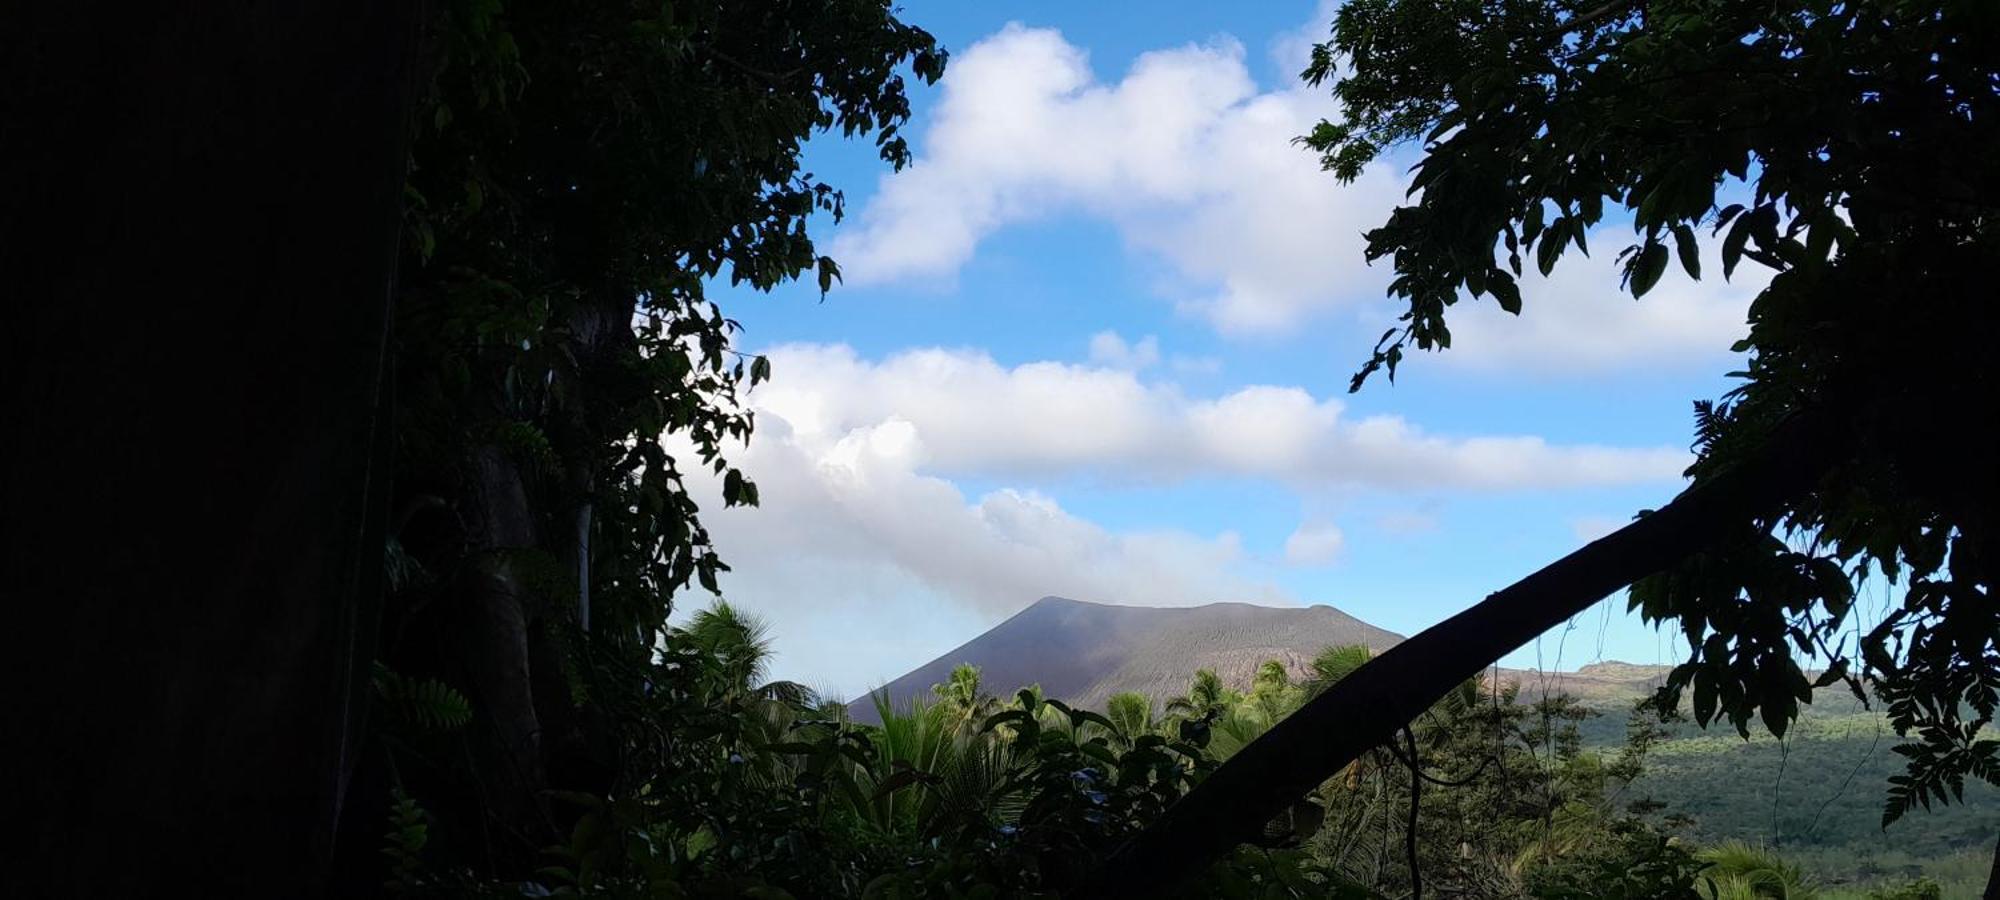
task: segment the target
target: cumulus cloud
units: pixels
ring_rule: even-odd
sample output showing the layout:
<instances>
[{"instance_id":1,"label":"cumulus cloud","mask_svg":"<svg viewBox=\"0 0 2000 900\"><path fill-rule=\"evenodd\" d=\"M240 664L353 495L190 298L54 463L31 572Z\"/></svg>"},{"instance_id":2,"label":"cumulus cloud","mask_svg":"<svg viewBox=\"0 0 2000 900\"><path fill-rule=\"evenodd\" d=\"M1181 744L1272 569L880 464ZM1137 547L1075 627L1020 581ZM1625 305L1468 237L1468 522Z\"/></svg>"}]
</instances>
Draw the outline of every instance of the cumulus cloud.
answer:
<instances>
[{"instance_id":1,"label":"cumulus cloud","mask_svg":"<svg viewBox=\"0 0 2000 900\"><path fill-rule=\"evenodd\" d=\"M1236 572L1244 554L1236 534L1199 535L1171 530L1112 532L1064 510L1055 500L1034 490L1004 488L969 498L953 482L918 470L930 453L919 425L894 415L866 425L824 427L827 420L791 419L769 406L760 407L756 438L737 462L759 484L762 506L754 510L721 510L707 516L714 542L737 569L724 583L730 594L747 593L755 606L819 605L920 591L990 614L1010 612L1048 593L1113 603L1174 606L1228 600L1275 604L1296 602L1279 588Z\"/></svg>"},{"instance_id":2,"label":"cumulus cloud","mask_svg":"<svg viewBox=\"0 0 2000 900\"><path fill-rule=\"evenodd\" d=\"M1090 362L1109 368L1140 371L1155 365L1161 360L1157 337L1149 335L1136 342L1128 343L1116 331L1103 331L1092 336L1089 347Z\"/></svg>"},{"instance_id":3,"label":"cumulus cloud","mask_svg":"<svg viewBox=\"0 0 2000 900\"><path fill-rule=\"evenodd\" d=\"M1091 474L1113 479L1158 481L1214 475L1271 479L1297 487L1354 486L1398 490L1449 488L1488 490L1581 487L1677 479L1688 461L1685 449L1553 445L1534 435L1451 437L1431 434L1395 415L1349 416L1339 398L1321 398L1295 386L1250 385L1216 397L1191 397L1172 384L1143 381L1131 370L1048 362L1003 367L980 350L916 349L871 362L840 345L786 345L768 351L780 378L759 391L753 401L762 417L783 419L797 433L844 439L870 429L894 428L912 467L939 474L1003 477Z\"/></svg>"},{"instance_id":4,"label":"cumulus cloud","mask_svg":"<svg viewBox=\"0 0 2000 900\"><path fill-rule=\"evenodd\" d=\"M770 621L778 654L777 677L796 678L844 697L855 697L962 642L1046 594L1128 605L1183 606L1228 600L1278 606L1298 604L1296 597L1254 572L1235 533L1200 534L1171 529L1114 531L1079 517L1042 492L1009 487L970 496L953 482L917 470L927 453L916 424L894 417L851 429L800 428L768 410L760 412L755 439L732 457L759 484L760 507L724 509L718 501L719 487L703 468L689 476L715 546L733 569L720 575L726 597ZM681 602L682 615L704 604L696 599Z\"/></svg>"},{"instance_id":5,"label":"cumulus cloud","mask_svg":"<svg viewBox=\"0 0 2000 900\"><path fill-rule=\"evenodd\" d=\"M1320 170L1312 155L1291 143L1332 109L1325 94L1301 89L1259 91L1246 66L1241 43L1228 39L1145 53L1116 84L1099 81L1084 52L1055 31L1012 24L955 56L913 166L883 178L877 193L832 246L850 284L951 276L972 257L980 241L999 228L1067 210L1111 221L1132 248L1165 262L1174 277L1160 279L1178 306L1229 333L1279 332L1316 311L1379 294L1382 279L1363 262L1360 232L1381 222L1401 194L1402 178L1385 163L1346 187Z\"/></svg>"},{"instance_id":6,"label":"cumulus cloud","mask_svg":"<svg viewBox=\"0 0 2000 900\"><path fill-rule=\"evenodd\" d=\"M1673 477L1686 462L1679 451L1555 446L1530 437L1440 438L1392 417L1349 418L1338 403L1293 387L1253 387L1210 398L1189 396L1170 384L1145 382L1131 369L1043 362L1004 368L981 351L924 349L868 360L845 346L787 345L769 351L777 378L750 395L758 423L755 439L731 458L759 484L761 507L725 510L705 469L689 475L715 545L734 569L721 580L728 598L768 617L776 630L783 677L799 677L850 696L922 663L1047 593L1110 603L1175 606L1230 600L1276 606L1300 600L1272 580L1272 568L1229 530L1111 529L1078 515L1032 484L1078 474L1156 480L1219 475L1395 489L1556 487ZM1324 565L1340 558L1341 530L1316 518L1285 541L1282 561L1299 566ZM967 492L955 478L999 487ZM691 453L676 437L669 451Z\"/></svg>"},{"instance_id":7,"label":"cumulus cloud","mask_svg":"<svg viewBox=\"0 0 2000 900\"><path fill-rule=\"evenodd\" d=\"M1284 546L1284 558L1287 563L1296 566L1324 566L1336 560L1344 548L1345 540L1344 533L1336 526L1325 523L1303 523L1287 539Z\"/></svg>"},{"instance_id":8,"label":"cumulus cloud","mask_svg":"<svg viewBox=\"0 0 2000 900\"><path fill-rule=\"evenodd\" d=\"M1588 238L1595 255L1586 258L1571 248L1547 278L1530 266L1521 282L1523 309L1518 317L1502 311L1490 298L1460 304L1449 316L1453 347L1440 356L1445 363L1475 369L1554 374L1590 373L1623 367L1712 367L1727 356L1729 346L1747 333L1746 315L1749 302L1770 280L1770 271L1751 263L1740 266L1730 281L1723 280L1718 241L1707 244L1702 262L1703 280L1691 280L1674 261L1661 281L1641 299L1619 289L1621 270L1614 257L1634 239L1629 228L1605 227L1593 230Z\"/></svg>"},{"instance_id":9,"label":"cumulus cloud","mask_svg":"<svg viewBox=\"0 0 2000 900\"><path fill-rule=\"evenodd\" d=\"M1158 281L1177 306L1229 334L1280 333L1331 309L1380 309L1387 268L1365 266L1361 236L1401 200L1404 180L1397 167L1378 163L1352 185L1339 185L1291 140L1336 110L1325 92L1296 87L1260 92L1245 65L1243 46L1229 39L1144 53L1116 83L1099 80L1086 54L1056 31L1012 24L955 57L913 167L883 177L878 193L832 244L851 284L950 277L973 256L982 239L999 229L1069 211L1111 222L1131 248L1167 266ZM1613 250L1630 241L1611 226L1592 234L1597 257L1571 254L1548 280L1531 271L1523 284L1526 314L1516 319L1488 302L1465 305L1452 318L1454 345L1444 360L1462 368L1560 374L1634 367L1712 364L1744 329L1744 307L1769 276L1746 265L1733 285L1719 279L1719 261L1708 260L1709 279L1696 283L1672 274L1640 303L1619 292ZM1270 53L1288 75L1299 68L1312 41L1323 38L1331 8L1325 3L1304 26L1274 38Z\"/></svg>"}]
</instances>

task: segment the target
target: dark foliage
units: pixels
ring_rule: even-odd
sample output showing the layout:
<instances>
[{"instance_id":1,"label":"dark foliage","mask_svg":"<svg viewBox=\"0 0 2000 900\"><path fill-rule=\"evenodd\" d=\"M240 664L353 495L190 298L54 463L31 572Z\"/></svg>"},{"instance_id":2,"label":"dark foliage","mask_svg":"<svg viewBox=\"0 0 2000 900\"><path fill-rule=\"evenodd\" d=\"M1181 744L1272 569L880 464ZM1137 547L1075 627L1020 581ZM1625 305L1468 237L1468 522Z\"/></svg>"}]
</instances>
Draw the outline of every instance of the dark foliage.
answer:
<instances>
[{"instance_id":1,"label":"dark foliage","mask_svg":"<svg viewBox=\"0 0 2000 900\"><path fill-rule=\"evenodd\" d=\"M1317 49L1307 80L1333 82L1346 116L1303 139L1344 179L1393 144L1421 142L1411 202L1369 235L1369 258L1394 261L1392 290L1409 308L1355 380L1398 366L1405 347L1448 348L1447 308L1470 296L1521 312L1524 256L1545 274L1615 206L1630 214L1637 236L1621 255L1630 293L1643 297L1677 260L1688 277L1699 279L1702 233L1719 242L1724 278L1746 260L1777 273L1752 304L1740 384L1717 403L1698 406L1697 484L1760 455L1780 423L1809 412L1846 424L1824 447L1834 467L1815 489L1791 496L1776 514L1740 521L1706 551L1634 587L1631 604L1650 619L1678 622L1691 653L1666 686L1671 700L1691 688L1697 719L1726 718L1741 732L1755 719L1780 735L1813 691L1794 658L1815 653L1831 664L1817 686L1872 684L1887 700L1911 770L1891 782L1885 825L1911 807L1957 797L1964 777L1995 778L1995 742L1977 736L2000 698L2000 620L1991 596L2000 540L1996 527L1996 384L1985 343L1994 328L1989 295L1999 200L2000 15L1990 3L1902 0L1864 3L1359 1L1341 8L1333 40ZM1899 581L1904 601L1879 622L1857 620L1852 583L1874 571Z\"/></svg>"}]
</instances>

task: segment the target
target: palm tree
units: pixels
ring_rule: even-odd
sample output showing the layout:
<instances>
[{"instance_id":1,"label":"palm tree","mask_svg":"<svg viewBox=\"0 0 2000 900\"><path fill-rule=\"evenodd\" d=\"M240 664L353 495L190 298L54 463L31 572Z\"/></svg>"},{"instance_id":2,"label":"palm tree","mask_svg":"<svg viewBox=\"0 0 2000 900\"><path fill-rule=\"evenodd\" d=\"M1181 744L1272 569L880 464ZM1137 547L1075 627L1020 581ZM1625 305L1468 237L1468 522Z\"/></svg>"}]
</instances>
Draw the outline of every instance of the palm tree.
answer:
<instances>
[{"instance_id":1,"label":"palm tree","mask_svg":"<svg viewBox=\"0 0 2000 900\"><path fill-rule=\"evenodd\" d=\"M1372 657L1372 650L1364 645L1336 645L1323 648L1308 666L1311 674L1302 685L1303 700L1318 696L1365 665ZM1371 769L1368 763L1375 754L1371 753L1348 764L1335 776L1335 780L1344 784L1350 791L1359 789L1364 775Z\"/></svg>"},{"instance_id":2,"label":"palm tree","mask_svg":"<svg viewBox=\"0 0 2000 900\"><path fill-rule=\"evenodd\" d=\"M1166 712L1191 718L1219 716L1241 699L1235 692L1227 688L1214 670L1204 668L1196 671L1186 694L1170 699L1166 705Z\"/></svg>"},{"instance_id":3,"label":"palm tree","mask_svg":"<svg viewBox=\"0 0 2000 900\"><path fill-rule=\"evenodd\" d=\"M719 599L713 606L696 612L683 630L695 645L710 654L726 679L747 689L765 676L771 656L768 625L759 617L737 608L725 601Z\"/></svg>"},{"instance_id":4,"label":"palm tree","mask_svg":"<svg viewBox=\"0 0 2000 900\"><path fill-rule=\"evenodd\" d=\"M1288 671L1282 662L1276 659L1269 659L1262 662L1253 678L1253 690L1272 688L1283 688L1290 686L1290 677Z\"/></svg>"},{"instance_id":5,"label":"palm tree","mask_svg":"<svg viewBox=\"0 0 2000 900\"><path fill-rule=\"evenodd\" d=\"M883 836L931 837L969 819L1001 816L1009 809L1007 776L1012 767L1013 749L1010 742L990 733L957 727L954 711L916 696L898 710L882 692L872 697L881 724L868 730L874 753L868 765L853 765L847 770L857 789L845 797L851 814L866 829Z\"/></svg>"},{"instance_id":6,"label":"palm tree","mask_svg":"<svg viewBox=\"0 0 2000 900\"><path fill-rule=\"evenodd\" d=\"M1248 700L1249 711L1262 720L1266 729L1298 707L1304 701L1304 692L1291 683L1289 672L1280 660L1272 659L1263 662L1256 673Z\"/></svg>"},{"instance_id":7,"label":"palm tree","mask_svg":"<svg viewBox=\"0 0 2000 900\"><path fill-rule=\"evenodd\" d=\"M1212 722L1209 742L1206 748L1209 756L1218 761L1226 760L1270 729L1275 720L1266 718L1253 703L1224 709Z\"/></svg>"},{"instance_id":8,"label":"palm tree","mask_svg":"<svg viewBox=\"0 0 2000 900\"><path fill-rule=\"evenodd\" d=\"M683 630L694 645L704 651L714 663L725 693L754 696L791 707L807 709L818 706L818 696L811 688L793 681L764 681L772 655L768 624L761 618L720 599L712 606L695 613Z\"/></svg>"},{"instance_id":9,"label":"palm tree","mask_svg":"<svg viewBox=\"0 0 2000 900\"><path fill-rule=\"evenodd\" d=\"M1121 735L1129 740L1151 732L1154 724L1152 699L1136 691L1126 691L1114 694L1106 700L1106 714Z\"/></svg>"},{"instance_id":10,"label":"palm tree","mask_svg":"<svg viewBox=\"0 0 2000 900\"><path fill-rule=\"evenodd\" d=\"M1707 878L1697 886L1707 900L1814 900L1818 895L1817 887L1806 878L1798 866L1786 862L1771 850L1733 841L1696 853L1697 859L1709 865L1702 873Z\"/></svg>"},{"instance_id":11,"label":"palm tree","mask_svg":"<svg viewBox=\"0 0 2000 900\"><path fill-rule=\"evenodd\" d=\"M933 685L932 690L938 707L947 718L952 727L959 730L976 729L982 725L985 719L998 710L998 700L983 691L980 679L980 668L962 662L953 669L945 682Z\"/></svg>"},{"instance_id":12,"label":"palm tree","mask_svg":"<svg viewBox=\"0 0 2000 900\"><path fill-rule=\"evenodd\" d=\"M1324 648L1315 657L1309 666L1311 674L1303 684L1307 699L1317 696L1367 663L1372 657L1372 650L1364 645L1339 645Z\"/></svg>"}]
</instances>

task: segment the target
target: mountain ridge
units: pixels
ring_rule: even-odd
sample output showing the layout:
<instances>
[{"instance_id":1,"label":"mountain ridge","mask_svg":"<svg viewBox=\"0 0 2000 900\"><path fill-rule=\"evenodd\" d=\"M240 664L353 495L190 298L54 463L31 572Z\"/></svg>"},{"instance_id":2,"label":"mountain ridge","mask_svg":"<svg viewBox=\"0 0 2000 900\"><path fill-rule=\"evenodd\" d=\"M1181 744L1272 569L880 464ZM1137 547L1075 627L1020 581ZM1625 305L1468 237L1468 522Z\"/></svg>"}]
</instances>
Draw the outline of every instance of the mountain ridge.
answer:
<instances>
[{"instance_id":1,"label":"mountain ridge","mask_svg":"<svg viewBox=\"0 0 2000 900\"><path fill-rule=\"evenodd\" d=\"M1100 708L1112 693L1135 690L1160 703L1183 692L1196 669L1213 668L1232 688L1246 688L1260 663L1277 658L1298 678L1305 675L1313 657L1328 645L1363 644L1380 653L1404 638L1328 605L1277 608L1228 600L1190 607L1130 606L1089 602L1051 595L1040 598L979 635L848 704L850 717L859 722L876 722L875 696L884 693L895 707L925 697L961 662L979 666L985 690L1004 699L1020 688L1039 683L1047 697L1090 708ZM1600 660L1573 671L1495 670L1502 683L1518 684L1524 697L1564 692L1588 705L1607 708L1627 704L1653 692L1670 667Z\"/></svg>"},{"instance_id":2,"label":"mountain ridge","mask_svg":"<svg viewBox=\"0 0 2000 900\"><path fill-rule=\"evenodd\" d=\"M849 704L856 721L875 722L874 695L885 693L894 706L925 696L961 662L979 666L986 689L1002 697L1030 684L1040 684L1046 696L1097 709L1113 693L1134 689L1160 702L1184 690L1195 669L1212 668L1230 683L1245 683L1265 659L1279 659L1298 676L1321 648L1341 644L1363 644L1380 652L1403 638L1330 606L1272 607L1229 601L1186 607L1125 606L1090 602L1050 595L1040 599L981 634Z\"/></svg>"}]
</instances>

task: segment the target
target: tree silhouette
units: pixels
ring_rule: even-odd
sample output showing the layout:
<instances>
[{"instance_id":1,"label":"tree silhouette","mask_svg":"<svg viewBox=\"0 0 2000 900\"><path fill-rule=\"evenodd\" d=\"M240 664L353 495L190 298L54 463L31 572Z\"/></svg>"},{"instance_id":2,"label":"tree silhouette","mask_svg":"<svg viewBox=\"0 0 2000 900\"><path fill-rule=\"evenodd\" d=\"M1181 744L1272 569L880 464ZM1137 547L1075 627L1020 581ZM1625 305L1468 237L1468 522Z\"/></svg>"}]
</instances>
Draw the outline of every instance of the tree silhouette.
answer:
<instances>
[{"instance_id":1,"label":"tree silhouette","mask_svg":"<svg viewBox=\"0 0 2000 900\"><path fill-rule=\"evenodd\" d=\"M418 576L388 598L381 657L396 669L436 676L465 691L479 712L467 737L471 766L438 766L373 751L359 788L366 799L386 796L390 780L412 782L432 815L463 831L497 834L488 862L519 867L567 826L547 801L548 789L608 791L621 760L612 721L574 689L580 672L643 663L667 627L670 597L691 587L717 593L725 565L711 546L689 484L699 472L720 482L723 505L755 505L758 488L728 461L754 427L742 395L771 375L769 361L740 355L730 344L737 325L703 292L717 278L763 290L808 275L829 289L839 269L815 251L807 221L844 212L840 191L800 168L803 142L826 131L875 137L880 160L900 167L910 156L896 129L909 115L906 77L935 81L945 60L928 33L903 23L884 0L833 0L819 4L582 2L432 4L426 28L424 92L412 132L393 357L398 401L394 508L406 511L394 539ZM374 824L344 844L372 856Z\"/></svg>"},{"instance_id":2,"label":"tree silhouette","mask_svg":"<svg viewBox=\"0 0 2000 900\"><path fill-rule=\"evenodd\" d=\"M1362 1L1346 4L1304 74L1313 85L1332 80L1344 114L1301 139L1340 178L1352 178L1389 146L1420 143L1411 200L1368 236L1368 258L1393 261L1390 293L1408 305L1352 383L1395 372L1407 349L1448 348L1447 309L1470 296L1517 313L1532 302L1517 283L1527 259L1546 274L1615 206L1629 211L1638 236L1623 254L1625 287L1643 297L1673 264L1699 278L1701 228L1719 240L1724 277L1746 260L1776 272L1752 304L1738 387L1698 409L1694 485L1673 502L1396 647L1316 699L1224 766L1107 864L1109 878L1164 884L1250 834L1294 797L1502 654L1628 583L1635 610L1680 625L1690 654L1667 683L1668 701L1691 688L1696 718L1783 731L1812 690L1795 654L1817 654L1830 663L1819 684L1873 685L1884 696L1912 767L1892 783L1885 823L1911 806L1949 799L1966 776L1995 779L1997 743L1977 736L2000 702L2000 616L1990 598L1995 570L2000 398L1984 343L1991 332L1990 275L2000 244L1992 224L2000 202L1999 47L1989 10L1948 2L1717 4L1704 1L1511 3ZM1900 579L1906 600L1854 640L1853 581L1877 570Z\"/></svg>"}]
</instances>

